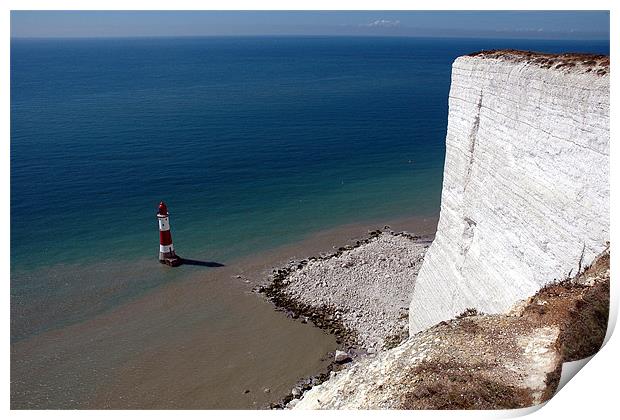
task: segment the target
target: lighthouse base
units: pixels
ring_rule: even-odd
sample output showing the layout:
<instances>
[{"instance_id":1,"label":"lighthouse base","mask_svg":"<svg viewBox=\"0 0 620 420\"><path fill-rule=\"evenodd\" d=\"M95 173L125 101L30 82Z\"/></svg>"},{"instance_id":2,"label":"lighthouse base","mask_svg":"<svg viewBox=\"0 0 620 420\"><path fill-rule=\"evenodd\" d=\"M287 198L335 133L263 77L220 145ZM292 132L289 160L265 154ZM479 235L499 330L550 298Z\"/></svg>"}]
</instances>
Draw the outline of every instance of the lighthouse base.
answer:
<instances>
[{"instance_id":1,"label":"lighthouse base","mask_svg":"<svg viewBox=\"0 0 620 420\"><path fill-rule=\"evenodd\" d=\"M166 258L163 260L160 259L159 262L163 264L165 264L172 267L176 267L181 265L182 263L182 259L178 257L175 256L175 257Z\"/></svg>"},{"instance_id":2,"label":"lighthouse base","mask_svg":"<svg viewBox=\"0 0 620 420\"><path fill-rule=\"evenodd\" d=\"M182 264L182 258L178 257L174 251L170 252L160 252L159 255L159 262L163 264L165 264L169 266L174 267L178 266Z\"/></svg>"},{"instance_id":3,"label":"lighthouse base","mask_svg":"<svg viewBox=\"0 0 620 420\"><path fill-rule=\"evenodd\" d=\"M167 258L163 260L160 260L160 263L165 264L172 267L176 267L181 265L182 263L182 259L178 257L175 257L171 258Z\"/></svg>"}]
</instances>

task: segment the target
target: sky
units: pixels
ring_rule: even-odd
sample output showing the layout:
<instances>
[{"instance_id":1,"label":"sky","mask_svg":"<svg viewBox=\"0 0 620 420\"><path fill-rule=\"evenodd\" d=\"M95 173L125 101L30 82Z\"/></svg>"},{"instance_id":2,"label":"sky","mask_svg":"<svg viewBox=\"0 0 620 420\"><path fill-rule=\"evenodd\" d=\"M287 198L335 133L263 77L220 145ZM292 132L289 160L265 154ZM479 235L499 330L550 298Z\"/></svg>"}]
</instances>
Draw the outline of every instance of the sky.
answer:
<instances>
[{"instance_id":1,"label":"sky","mask_svg":"<svg viewBox=\"0 0 620 420\"><path fill-rule=\"evenodd\" d=\"M609 11L603 11L11 11L11 37L96 37L181 36L289 35L395 36L468 37L567 39L609 39Z\"/></svg>"}]
</instances>

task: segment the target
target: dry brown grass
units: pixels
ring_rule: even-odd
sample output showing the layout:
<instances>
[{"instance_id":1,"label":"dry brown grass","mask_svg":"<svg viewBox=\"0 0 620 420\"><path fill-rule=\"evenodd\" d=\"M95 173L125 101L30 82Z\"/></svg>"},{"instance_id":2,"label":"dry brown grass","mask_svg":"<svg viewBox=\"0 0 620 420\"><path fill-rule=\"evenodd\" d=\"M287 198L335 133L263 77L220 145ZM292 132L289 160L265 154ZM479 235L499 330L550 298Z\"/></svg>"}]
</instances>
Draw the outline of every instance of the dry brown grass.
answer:
<instances>
[{"instance_id":1,"label":"dry brown grass","mask_svg":"<svg viewBox=\"0 0 620 420\"><path fill-rule=\"evenodd\" d=\"M600 75L606 75L609 71L610 60L608 55L601 55L578 53L553 54L509 49L501 49L499 50L484 50L468 54L468 56L498 59L515 62L525 62L537 65L544 68L564 69L568 71L577 71L585 73L591 72Z\"/></svg>"},{"instance_id":2,"label":"dry brown grass","mask_svg":"<svg viewBox=\"0 0 620 420\"><path fill-rule=\"evenodd\" d=\"M422 363L411 372L418 381L411 391L405 394L402 405L402 409L449 409L453 410L474 409L482 410L493 409L507 409L527 407L532 405L532 398L529 391L502 383L501 378L494 380L482 377L477 373L481 369L489 368L487 366L463 364Z\"/></svg>"}]
</instances>

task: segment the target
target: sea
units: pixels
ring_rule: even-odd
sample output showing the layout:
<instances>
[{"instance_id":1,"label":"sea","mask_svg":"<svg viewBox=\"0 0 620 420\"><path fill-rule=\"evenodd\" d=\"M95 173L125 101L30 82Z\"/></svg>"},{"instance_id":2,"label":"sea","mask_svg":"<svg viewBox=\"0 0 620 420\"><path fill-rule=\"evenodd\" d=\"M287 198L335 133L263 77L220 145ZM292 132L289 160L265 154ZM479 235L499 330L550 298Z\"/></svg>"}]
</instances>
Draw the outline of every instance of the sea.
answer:
<instances>
[{"instance_id":1,"label":"sea","mask_svg":"<svg viewBox=\"0 0 620 420\"><path fill-rule=\"evenodd\" d=\"M227 325L209 347L235 338L235 316L260 303L217 305L223 301L261 299L224 283L210 289L203 282L221 267L305 240L313 235L351 224L368 224L408 217L437 217L440 204L451 67L455 57L483 49L514 48L546 52L585 52L609 54L609 41L368 37L179 37L175 38L11 39L10 132L10 255L12 406L18 408L130 407L117 401L113 385L101 398L104 380L85 365L84 336L102 327L112 336L122 328L119 313L137 322L130 338L152 329L151 342L141 337L103 366L108 382L120 380L129 358L170 341L179 330L172 321L167 336L147 321L149 300L179 286L200 283L206 304L192 306L190 318L204 328ZM159 241L156 208L161 199L168 205L175 249L183 257L202 263L176 269L161 266L157 260ZM221 381L204 387L201 408L254 408L258 402L229 397L228 387L214 402L207 399ZM161 383L131 400L137 409L157 407L163 400L154 389L166 390L167 384ZM191 407L202 372L190 370L197 378L166 407ZM331 337L314 337L305 324L297 335L312 340L298 349L302 351L323 340L313 358L334 344ZM156 375L124 384L128 390L158 382ZM265 302L262 334L278 321L272 320ZM75 352L58 362L58 341ZM187 317L182 299L171 304L179 317ZM108 348L115 339L101 339L98 348ZM227 365L215 355L211 367ZM197 333L184 323L184 337ZM250 312L237 322L245 323L256 314Z\"/></svg>"}]
</instances>

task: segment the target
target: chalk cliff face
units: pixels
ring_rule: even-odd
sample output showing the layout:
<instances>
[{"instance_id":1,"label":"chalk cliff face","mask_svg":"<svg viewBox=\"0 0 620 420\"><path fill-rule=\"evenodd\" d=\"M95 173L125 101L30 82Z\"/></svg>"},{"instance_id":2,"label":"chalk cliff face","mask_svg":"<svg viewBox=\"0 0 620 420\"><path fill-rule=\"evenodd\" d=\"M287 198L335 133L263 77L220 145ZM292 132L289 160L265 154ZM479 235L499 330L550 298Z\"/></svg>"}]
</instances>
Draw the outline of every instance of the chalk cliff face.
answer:
<instances>
[{"instance_id":1,"label":"chalk cliff face","mask_svg":"<svg viewBox=\"0 0 620 420\"><path fill-rule=\"evenodd\" d=\"M459 314L470 307L490 314L504 312L515 302L533 294L548 282L574 275L593 260L604 249L609 237L609 60L603 57L573 56L547 56L516 52L502 52L460 57L453 63L441 211L436 238L427 253L415 285L409 316L411 334Z\"/></svg>"}]
</instances>

